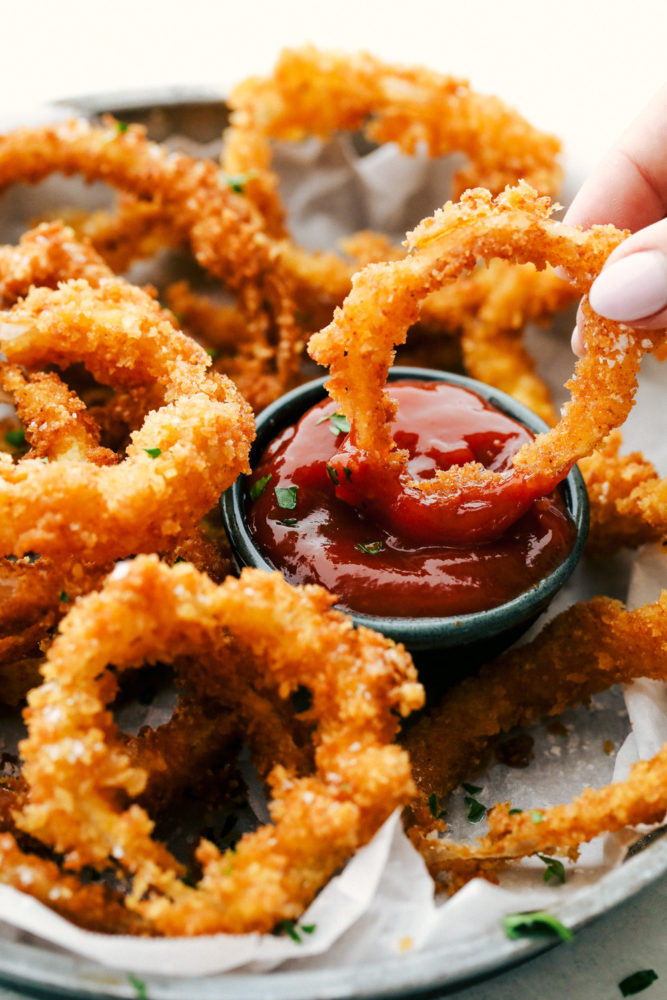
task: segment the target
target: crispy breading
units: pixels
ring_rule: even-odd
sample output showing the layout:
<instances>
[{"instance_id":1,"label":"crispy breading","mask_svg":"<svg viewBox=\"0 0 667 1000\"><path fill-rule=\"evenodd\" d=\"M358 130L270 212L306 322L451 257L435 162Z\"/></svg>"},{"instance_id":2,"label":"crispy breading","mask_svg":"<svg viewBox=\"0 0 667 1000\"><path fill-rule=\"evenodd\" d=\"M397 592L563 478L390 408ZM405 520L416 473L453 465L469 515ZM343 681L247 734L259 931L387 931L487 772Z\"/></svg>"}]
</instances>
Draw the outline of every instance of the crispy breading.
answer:
<instances>
[{"instance_id":1,"label":"crispy breading","mask_svg":"<svg viewBox=\"0 0 667 1000\"><path fill-rule=\"evenodd\" d=\"M330 607L334 599L319 587L292 588L278 575L249 570L217 587L186 563L169 569L150 555L118 566L101 592L81 599L61 625L61 632L46 656L43 685L30 693L27 713L28 737L21 745L27 793L17 826L63 853L67 867L105 867L111 858L133 878L133 890L126 902L158 932L195 934L227 931L270 930L279 919L294 919L338 866L374 833L396 806L404 803L414 791L407 754L393 743L398 716L421 706L423 694L410 659L402 648L367 629L354 629L351 622ZM254 698L246 705L246 685L260 695L265 688L284 698L301 684L311 690L315 771L301 777L277 761L270 775L272 824L244 836L230 855L203 841L196 852L204 873L197 888L180 881L181 867L151 836L153 822L139 805L124 807L114 794L122 790L131 798L143 793L147 772L132 762L104 705L116 688L108 663L121 670L146 658L173 661L187 684L188 664L179 658L194 655L205 665L203 682L216 677L246 723L253 717ZM247 736L252 749L254 734L250 727ZM64 794L53 795L54 783Z\"/></svg>"}]
</instances>

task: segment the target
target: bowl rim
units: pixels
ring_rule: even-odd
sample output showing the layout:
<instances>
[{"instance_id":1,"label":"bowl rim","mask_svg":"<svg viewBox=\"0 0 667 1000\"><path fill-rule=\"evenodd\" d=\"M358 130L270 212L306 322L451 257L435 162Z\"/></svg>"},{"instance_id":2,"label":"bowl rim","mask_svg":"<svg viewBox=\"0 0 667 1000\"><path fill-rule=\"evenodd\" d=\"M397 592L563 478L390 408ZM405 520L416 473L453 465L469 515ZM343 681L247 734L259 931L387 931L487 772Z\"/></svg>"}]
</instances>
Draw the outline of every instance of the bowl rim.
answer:
<instances>
[{"instance_id":1,"label":"bowl rim","mask_svg":"<svg viewBox=\"0 0 667 1000\"><path fill-rule=\"evenodd\" d=\"M574 546L562 563L530 588L508 601L494 608L455 616L431 616L418 619L368 614L345 610L354 623L380 631L413 650L452 648L483 638L490 639L509 628L534 619L571 575L579 560L588 534L589 520L588 494L580 472L575 465L563 482L566 503L577 532ZM396 366L389 369L388 382L408 379L444 382L471 390L502 412L537 433L548 431L548 425L527 407L502 391L464 375L432 369ZM250 454L250 465L254 464L270 440L312 406L326 397L325 384L329 378L325 376L300 385L263 409L256 419L256 435ZM261 554L248 530L244 516L244 477L239 477L220 499L221 512L234 554L240 565L275 571L276 567Z\"/></svg>"}]
</instances>

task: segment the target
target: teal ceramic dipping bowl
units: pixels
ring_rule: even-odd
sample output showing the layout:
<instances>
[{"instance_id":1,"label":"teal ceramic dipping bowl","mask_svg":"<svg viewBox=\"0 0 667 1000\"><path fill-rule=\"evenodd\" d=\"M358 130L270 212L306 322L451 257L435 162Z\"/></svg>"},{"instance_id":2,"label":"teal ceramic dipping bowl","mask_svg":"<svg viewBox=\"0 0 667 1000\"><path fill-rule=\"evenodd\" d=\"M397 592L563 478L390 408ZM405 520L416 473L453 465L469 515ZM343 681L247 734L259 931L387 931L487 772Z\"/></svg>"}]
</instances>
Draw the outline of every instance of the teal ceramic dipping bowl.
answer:
<instances>
[{"instance_id":1,"label":"teal ceramic dipping bowl","mask_svg":"<svg viewBox=\"0 0 667 1000\"><path fill-rule=\"evenodd\" d=\"M570 576L578 562L588 533L589 507L585 485L578 469L574 468L560 487L567 507L576 527L576 539L573 549L557 568L525 592L501 605L484 611L448 617L402 618L347 612L356 624L367 626L403 644L422 661L436 664L442 653L449 664L477 664L494 656L517 639L545 609ZM253 466L270 442L287 427L296 423L306 411L326 397L323 378L303 385L281 397L258 416L256 438L251 451L250 461ZM426 369L397 367L390 370L389 381L408 379L445 382L471 390L502 412L537 433L548 430L547 425L530 410L503 392L461 375ZM220 502L223 520L238 567L250 566L270 570L276 569L260 553L246 526L245 513L247 501L244 476L222 495Z\"/></svg>"}]
</instances>

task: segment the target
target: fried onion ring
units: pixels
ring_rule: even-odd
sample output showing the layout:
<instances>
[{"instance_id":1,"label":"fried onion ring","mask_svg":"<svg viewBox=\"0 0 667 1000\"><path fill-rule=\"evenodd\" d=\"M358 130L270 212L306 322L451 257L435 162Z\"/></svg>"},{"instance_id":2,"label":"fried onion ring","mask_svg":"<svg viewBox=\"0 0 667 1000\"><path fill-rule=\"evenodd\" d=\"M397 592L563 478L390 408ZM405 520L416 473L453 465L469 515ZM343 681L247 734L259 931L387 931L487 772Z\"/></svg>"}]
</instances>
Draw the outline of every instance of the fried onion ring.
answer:
<instances>
[{"instance_id":1,"label":"fried onion ring","mask_svg":"<svg viewBox=\"0 0 667 1000\"><path fill-rule=\"evenodd\" d=\"M330 463L338 479L337 496L351 503L362 503L391 528L398 525L417 542L485 541L498 536L539 496L551 491L578 459L590 453L627 415L633 403L640 357L664 339L664 332L644 331L636 337L627 327L598 317L585 307L588 351L577 364L574 377L568 384L572 396L555 428L524 446L514 459L514 469L498 474L475 463L440 471L433 479L416 482L408 480L406 453L397 450L390 429L396 406L384 388L395 345L403 342L412 323L418 318L420 300L436 287L474 266L479 257L500 257L517 262L532 261L540 269L549 262L565 266L578 293L584 295L610 252L625 236L612 226L595 226L586 233L550 219L552 203L522 183L494 198L482 188L466 192L458 205L450 202L408 236L409 256L401 261L370 265L356 275L352 291L327 328L310 338L309 351L314 360L331 368L327 390L351 423L352 432Z\"/></svg>"},{"instance_id":2,"label":"fried onion ring","mask_svg":"<svg viewBox=\"0 0 667 1000\"><path fill-rule=\"evenodd\" d=\"M126 901L157 933L192 933L269 931L279 919L295 919L337 867L374 833L396 806L404 804L414 791L407 754L392 742L398 718L421 706L423 693L410 659L401 647L366 629L354 629L350 621L330 608L334 599L319 587L290 588L279 575L249 570L217 587L185 563L169 569L150 555L118 566L101 592L80 599L64 621L46 659L43 685L29 694L28 736L21 746L29 798L17 818L18 827L63 852L67 867L116 865L133 877L133 891ZM202 841L197 853L204 875L195 889L179 880L180 867L164 848L151 839L152 821L139 805L122 806L119 791L135 797L145 787L146 771L132 766L105 705L113 686L107 663L120 670L149 658L168 661L195 654L209 676L225 668L221 683L241 699L239 710L245 717L245 685L286 696L300 685L307 685L313 698L315 773L300 777L279 763L270 774L272 824L244 836L233 853L221 854L212 844Z\"/></svg>"},{"instance_id":3,"label":"fried onion ring","mask_svg":"<svg viewBox=\"0 0 667 1000\"><path fill-rule=\"evenodd\" d=\"M419 792L407 811L407 831L435 877L469 864L468 877L478 873L476 863L572 848L606 830L617 830L628 824L657 821L667 810L667 792L664 780L667 752L664 748L652 761L636 764L628 780L598 791L589 790L569 805L540 811L540 823L531 821L531 812L510 815L508 806L496 806L489 814L490 834L470 847L433 836L445 826L435 820L428 801L431 793L442 799L475 770L492 740L499 734L543 716L558 714L615 684L643 677L661 680L667 679L667 590L656 601L628 612L620 602L601 597L569 608L548 624L532 642L507 652L483 668L477 677L464 679L446 694L441 704L422 717L402 741L409 751Z\"/></svg>"},{"instance_id":4,"label":"fried onion ring","mask_svg":"<svg viewBox=\"0 0 667 1000\"><path fill-rule=\"evenodd\" d=\"M274 396L288 387L298 367L302 346L301 332L294 319L293 280L277 258L273 242L268 239L259 216L249 201L233 191L214 163L167 150L147 140L143 128L133 124L123 132L110 119L104 127L94 127L79 119L60 124L32 129L19 129L0 138L0 189L16 181L34 184L57 170L67 175L81 173L87 181L101 180L160 209L160 218L167 219L181 238L188 241L199 264L238 293L240 305L251 333L266 349L264 362L275 381Z\"/></svg>"},{"instance_id":5,"label":"fried onion ring","mask_svg":"<svg viewBox=\"0 0 667 1000\"><path fill-rule=\"evenodd\" d=\"M621 432L617 430L611 433L600 449L580 461L579 466L585 481L590 501L591 521L586 551L599 558L623 546L634 547L659 539L667 533L667 496L664 486L653 465L638 452L622 455L620 449L622 442ZM656 502L661 490L663 491L663 503Z\"/></svg>"},{"instance_id":6,"label":"fried onion ring","mask_svg":"<svg viewBox=\"0 0 667 1000\"><path fill-rule=\"evenodd\" d=\"M143 551L166 551L212 507L223 489L247 468L247 455L254 428L249 408L226 377L207 371L211 359L193 341L174 329L169 319L152 297L118 279L106 278L96 288L81 280L65 282L58 289L34 288L5 315L1 346L10 362L31 368L47 363L65 366L76 361L83 362L98 381L122 387L147 386L161 394L162 407L148 414L141 428L134 432L124 460L118 464L100 467L79 459L67 462L67 477L63 477L60 461L46 462L28 457L14 463L9 455L0 455L1 552L19 555L32 551L48 555L76 554L99 562ZM125 331L119 342L118 329Z\"/></svg>"},{"instance_id":7,"label":"fried onion ring","mask_svg":"<svg viewBox=\"0 0 667 1000\"><path fill-rule=\"evenodd\" d=\"M270 78L251 77L236 87L230 97L231 115L223 152L223 168L231 174L248 174L243 186L248 196L255 201L274 236L284 235L283 212L277 190L277 180L271 169L269 138L293 140L312 135L326 138L338 131L364 131L369 140L379 143L395 142L403 152L413 155L422 144L432 157L462 151L471 161L454 176L454 198L471 186L485 186L495 193L521 177L544 193L555 193L562 174L556 158L561 146L558 138L541 132L497 98L481 95L472 90L467 81L421 68L393 66L364 53L321 52L313 46L283 51Z\"/></svg>"},{"instance_id":8,"label":"fried onion ring","mask_svg":"<svg viewBox=\"0 0 667 1000\"><path fill-rule=\"evenodd\" d=\"M300 311L309 330L317 330L329 322L333 308L347 296L354 272L365 263L398 259L405 253L382 234L363 231L340 241L340 247L349 261L332 252L309 252L295 243L285 229L278 179L272 170L270 138L297 141L309 134L328 139L337 131L364 129L371 141L396 142L403 151L413 155L421 144L432 158L461 149L472 162L454 177L455 197L470 185L483 185L495 192L524 178L542 193L556 194L561 172L557 157L560 145L556 138L539 132L499 100L475 94L466 82L425 70L387 65L369 55L323 52L309 46L283 52L273 73L265 79L252 78L240 84L230 97L230 127L225 131L222 159L224 170L243 179L243 193L255 203L277 241L279 255L296 282ZM527 319L539 319L574 300L574 290L551 274L496 261L493 275L479 267L448 296L445 289L426 298L421 307L420 328L438 338L462 334L464 361L469 374L515 396L551 423L556 423L549 393L521 342L521 329ZM509 142L511 155L502 151Z\"/></svg>"}]
</instances>

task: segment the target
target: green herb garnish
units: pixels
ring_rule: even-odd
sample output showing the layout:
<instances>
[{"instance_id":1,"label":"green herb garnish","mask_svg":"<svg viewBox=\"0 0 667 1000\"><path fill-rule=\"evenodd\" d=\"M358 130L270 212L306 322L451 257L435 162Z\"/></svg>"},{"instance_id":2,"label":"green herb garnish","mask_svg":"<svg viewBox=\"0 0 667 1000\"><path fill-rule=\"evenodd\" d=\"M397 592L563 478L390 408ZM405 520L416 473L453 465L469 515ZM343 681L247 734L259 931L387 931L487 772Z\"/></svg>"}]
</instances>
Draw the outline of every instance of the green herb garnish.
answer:
<instances>
[{"instance_id":1,"label":"green herb garnish","mask_svg":"<svg viewBox=\"0 0 667 1000\"><path fill-rule=\"evenodd\" d=\"M475 795L483 790L483 786L478 786L471 784L467 783L463 783L462 786L465 791L471 795Z\"/></svg>"},{"instance_id":2,"label":"green herb garnish","mask_svg":"<svg viewBox=\"0 0 667 1000\"><path fill-rule=\"evenodd\" d=\"M25 431L22 427L15 430L10 430L5 433L5 442L11 447L17 449L22 448L26 446Z\"/></svg>"},{"instance_id":3,"label":"green herb garnish","mask_svg":"<svg viewBox=\"0 0 667 1000\"><path fill-rule=\"evenodd\" d=\"M289 487L276 487L274 491L278 505L281 509L292 510L296 509L297 499L297 486L291 486Z\"/></svg>"},{"instance_id":4,"label":"green herb garnish","mask_svg":"<svg viewBox=\"0 0 667 1000\"><path fill-rule=\"evenodd\" d=\"M282 919L276 926L271 933L275 936L287 935L296 943L302 943L302 938L298 932L297 927L294 921L286 919Z\"/></svg>"},{"instance_id":5,"label":"green herb garnish","mask_svg":"<svg viewBox=\"0 0 667 1000\"><path fill-rule=\"evenodd\" d=\"M350 481L352 477L352 470L348 467L344 467L344 473L347 480Z\"/></svg>"},{"instance_id":6,"label":"green herb garnish","mask_svg":"<svg viewBox=\"0 0 667 1000\"><path fill-rule=\"evenodd\" d=\"M531 810L530 817L533 822L536 823L542 822L544 817L542 812L538 810Z\"/></svg>"},{"instance_id":7,"label":"green herb garnish","mask_svg":"<svg viewBox=\"0 0 667 1000\"><path fill-rule=\"evenodd\" d=\"M187 562L186 558L182 556L178 555L174 561L174 565L181 563Z\"/></svg>"},{"instance_id":8,"label":"green herb garnish","mask_svg":"<svg viewBox=\"0 0 667 1000\"><path fill-rule=\"evenodd\" d=\"M428 802L429 808L433 816L437 820L441 820L445 818L447 814L447 811L441 808L436 793L432 793L429 797Z\"/></svg>"},{"instance_id":9,"label":"green herb garnish","mask_svg":"<svg viewBox=\"0 0 667 1000\"><path fill-rule=\"evenodd\" d=\"M315 932L317 924L299 925L294 921L285 919L278 923L272 932L273 936L279 936L285 934L297 943L302 943L300 932L309 935Z\"/></svg>"},{"instance_id":10,"label":"green herb garnish","mask_svg":"<svg viewBox=\"0 0 667 1000\"><path fill-rule=\"evenodd\" d=\"M473 797L468 795L464 797L464 801L468 808L468 813L467 818L469 822L477 823L481 821L486 817L487 809L483 804Z\"/></svg>"},{"instance_id":11,"label":"green herb garnish","mask_svg":"<svg viewBox=\"0 0 667 1000\"><path fill-rule=\"evenodd\" d=\"M225 182L235 193L242 194L244 190L244 186L252 176L249 172L244 174L224 175Z\"/></svg>"},{"instance_id":12,"label":"green herb garnish","mask_svg":"<svg viewBox=\"0 0 667 1000\"><path fill-rule=\"evenodd\" d=\"M69 603L70 599L67 593L63 590L60 593L59 597L59 601L62 603Z\"/></svg>"},{"instance_id":13,"label":"green herb garnish","mask_svg":"<svg viewBox=\"0 0 667 1000\"><path fill-rule=\"evenodd\" d=\"M124 121L116 121L116 129L119 134L125 133L129 129L129 124Z\"/></svg>"},{"instance_id":14,"label":"green herb garnish","mask_svg":"<svg viewBox=\"0 0 667 1000\"><path fill-rule=\"evenodd\" d=\"M298 518L287 518L280 521L285 526L290 527L294 527L298 522Z\"/></svg>"},{"instance_id":15,"label":"green herb garnish","mask_svg":"<svg viewBox=\"0 0 667 1000\"><path fill-rule=\"evenodd\" d=\"M547 866L544 875L544 882L548 883L553 877L563 885L566 879L565 869L563 863L557 859L542 855L538 855L539 859Z\"/></svg>"},{"instance_id":16,"label":"green herb garnish","mask_svg":"<svg viewBox=\"0 0 667 1000\"><path fill-rule=\"evenodd\" d=\"M217 359L220 355L221 352L219 348L210 347L206 348L206 352L211 358L213 360Z\"/></svg>"},{"instance_id":17,"label":"green herb garnish","mask_svg":"<svg viewBox=\"0 0 667 1000\"><path fill-rule=\"evenodd\" d=\"M571 941L574 936L572 931L566 927L554 916L547 911L543 910L533 912L509 914L501 918L501 924L508 938L517 939L525 937L545 936L556 936L564 941Z\"/></svg>"},{"instance_id":18,"label":"green herb garnish","mask_svg":"<svg viewBox=\"0 0 667 1000\"><path fill-rule=\"evenodd\" d=\"M265 476L260 478L251 485L249 489L249 494L251 501L255 500L263 493L266 486L273 476L270 473Z\"/></svg>"},{"instance_id":19,"label":"green herb garnish","mask_svg":"<svg viewBox=\"0 0 667 1000\"><path fill-rule=\"evenodd\" d=\"M328 420L329 422L329 430L336 436L342 433L346 434L350 432L350 423L343 413L337 412L332 414L324 416L317 421L318 425Z\"/></svg>"},{"instance_id":20,"label":"green herb garnish","mask_svg":"<svg viewBox=\"0 0 667 1000\"><path fill-rule=\"evenodd\" d=\"M367 543L356 543L354 548L366 554L374 555L380 552L384 547L383 541L375 541Z\"/></svg>"},{"instance_id":21,"label":"green herb garnish","mask_svg":"<svg viewBox=\"0 0 667 1000\"><path fill-rule=\"evenodd\" d=\"M162 449L158 447L153 448L146 448L142 449L152 458L154 459L162 454Z\"/></svg>"},{"instance_id":22,"label":"green herb garnish","mask_svg":"<svg viewBox=\"0 0 667 1000\"><path fill-rule=\"evenodd\" d=\"M623 979L618 985L621 993L624 997L636 994L646 989L659 978L656 972L652 969L640 970Z\"/></svg>"},{"instance_id":23,"label":"green herb garnish","mask_svg":"<svg viewBox=\"0 0 667 1000\"><path fill-rule=\"evenodd\" d=\"M516 815L520 814L524 811L523 810L519 808L511 808L509 811L509 815Z\"/></svg>"},{"instance_id":24,"label":"green herb garnish","mask_svg":"<svg viewBox=\"0 0 667 1000\"><path fill-rule=\"evenodd\" d=\"M331 465L327 464L326 467L327 472L332 482L335 486L339 485L339 477L337 472Z\"/></svg>"},{"instance_id":25,"label":"green herb garnish","mask_svg":"<svg viewBox=\"0 0 667 1000\"><path fill-rule=\"evenodd\" d=\"M137 1000L148 1000L148 994L147 987L144 981L136 975L129 973L128 976L128 981L134 989Z\"/></svg>"}]
</instances>

